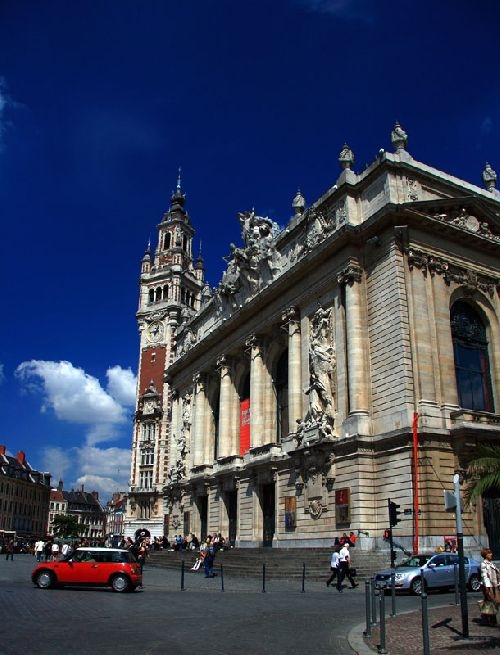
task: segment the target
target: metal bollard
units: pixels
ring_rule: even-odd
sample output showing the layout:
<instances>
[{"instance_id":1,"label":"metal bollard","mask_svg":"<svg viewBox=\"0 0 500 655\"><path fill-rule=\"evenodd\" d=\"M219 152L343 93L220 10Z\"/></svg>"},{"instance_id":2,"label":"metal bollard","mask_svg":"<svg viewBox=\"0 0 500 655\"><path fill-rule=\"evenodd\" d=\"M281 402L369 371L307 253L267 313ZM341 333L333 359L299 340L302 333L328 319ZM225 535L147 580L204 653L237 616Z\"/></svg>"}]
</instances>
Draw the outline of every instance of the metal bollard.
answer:
<instances>
[{"instance_id":1,"label":"metal bollard","mask_svg":"<svg viewBox=\"0 0 500 655\"><path fill-rule=\"evenodd\" d=\"M377 617L376 594L376 589L375 580L372 578L370 582L371 586L371 601L372 613L372 617L371 621L372 625L376 625L377 623Z\"/></svg>"},{"instance_id":2,"label":"metal bollard","mask_svg":"<svg viewBox=\"0 0 500 655\"><path fill-rule=\"evenodd\" d=\"M221 579L221 591L224 592L224 579L223 570L223 566L221 563L220 567Z\"/></svg>"},{"instance_id":3,"label":"metal bollard","mask_svg":"<svg viewBox=\"0 0 500 655\"><path fill-rule=\"evenodd\" d=\"M386 583L379 583L379 611L380 619L379 623L380 639L380 643L377 647L378 653L383 654L387 654L386 645L385 616L385 593Z\"/></svg>"},{"instance_id":4,"label":"metal bollard","mask_svg":"<svg viewBox=\"0 0 500 655\"><path fill-rule=\"evenodd\" d=\"M396 598L395 577L395 573L394 568L391 573L391 615L392 617L396 616Z\"/></svg>"},{"instance_id":5,"label":"metal bollard","mask_svg":"<svg viewBox=\"0 0 500 655\"><path fill-rule=\"evenodd\" d=\"M304 593L305 591L305 575L306 567L305 563L303 563L302 580L302 588L301 593Z\"/></svg>"},{"instance_id":6,"label":"metal bollard","mask_svg":"<svg viewBox=\"0 0 500 655\"><path fill-rule=\"evenodd\" d=\"M184 591L185 589L184 583L185 573L185 564L184 560L182 560L181 567L181 591Z\"/></svg>"},{"instance_id":7,"label":"metal bollard","mask_svg":"<svg viewBox=\"0 0 500 655\"><path fill-rule=\"evenodd\" d=\"M422 624L423 652L424 655L430 655L429 631L428 624L427 598L427 594L424 590L421 595L421 602Z\"/></svg>"},{"instance_id":8,"label":"metal bollard","mask_svg":"<svg viewBox=\"0 0 500 655\"><path fill-rule=\"evenodd\" d=\"M262 582L262 593L265 593L266 591L265 587L266 585L266 579L265 572L266 566L265 568L265 563L263 563Z\"/></svg>"},{"instance_id":9,"label":"metal bollard","mask_svg":"<svg viewBox=\"0 0 500 655\"><path fill-rule=\"evenodd\" d=\"M370 637L372 633L371 630L371 596L370 581L365 579L365 601L366 623L366 629L364 633L365 636Z\"/></svg>"}]
</instances>

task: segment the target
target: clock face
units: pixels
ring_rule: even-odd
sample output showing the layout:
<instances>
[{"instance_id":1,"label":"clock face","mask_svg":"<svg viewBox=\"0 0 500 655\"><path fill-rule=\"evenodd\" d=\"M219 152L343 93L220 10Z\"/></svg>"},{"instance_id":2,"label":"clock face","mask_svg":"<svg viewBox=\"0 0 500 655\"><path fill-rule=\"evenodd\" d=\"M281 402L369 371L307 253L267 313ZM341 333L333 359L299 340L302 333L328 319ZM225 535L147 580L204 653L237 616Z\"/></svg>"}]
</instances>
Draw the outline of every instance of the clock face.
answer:
<instances>
[{"instance_id":1,"label":"clock face","mask_svg":"<svg viewBox=\"0 0 500 655\"><path fill-rule=\"evenodd\" d=\"M147 339L151 342L156 342L160 341L163 335L163 325L159 322L153 322L148 326L147 331Z\"/></svg>"}]
</instances>

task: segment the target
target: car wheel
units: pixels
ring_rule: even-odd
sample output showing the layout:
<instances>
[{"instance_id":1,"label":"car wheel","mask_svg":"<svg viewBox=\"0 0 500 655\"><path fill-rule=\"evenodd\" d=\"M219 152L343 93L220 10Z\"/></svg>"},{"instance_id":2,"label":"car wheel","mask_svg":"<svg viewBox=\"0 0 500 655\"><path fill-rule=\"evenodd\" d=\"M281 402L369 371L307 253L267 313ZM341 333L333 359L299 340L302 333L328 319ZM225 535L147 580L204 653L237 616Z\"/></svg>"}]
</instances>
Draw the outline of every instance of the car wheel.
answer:
<instances>
[{"instance_id":1,"label":"car wheel","mask_svg":"<svg viewBox=\"0 0 500 655\"><path fill-rule=\"evenodd\" d=\"M421 595L422 591L426 588L423 584L422 579L421 577L415 577L412 581L410 585L410 592L415 595Z\"/></svg>"},{"instance_id":2,"label":"car wheel","mask_svg":"<svg viewBox=\"0 0 500 655\"><path fill-rule=\"evenodd\" d=\"M35 582L37 586L41 589L49 589L55 585L55 578L54 574L47 570L41 570L36 576Z\"/></svg>"},{"instance_id":3,"label":"car wheel","mask_svg":"<svg viewBox=\"0 0 500 655\"><path fill-rule=\"evenodd\" d=\"M481 590L481 581L480 577L476 574L472 574L469 579L468 583L468 587L470 591L477 592Z\"/></svg>"},{"instance_id":4,"label":"car wheel","mask_svg":"<svg viewBox=\"0 0 500 655\"><path fill-rule=\"evenodd\" d=\"M111 581L111 585L114 592L127 592L130 588L130 582L127 576L122 574L118 574L113 577Z\"/></svg>"}]
</instances>

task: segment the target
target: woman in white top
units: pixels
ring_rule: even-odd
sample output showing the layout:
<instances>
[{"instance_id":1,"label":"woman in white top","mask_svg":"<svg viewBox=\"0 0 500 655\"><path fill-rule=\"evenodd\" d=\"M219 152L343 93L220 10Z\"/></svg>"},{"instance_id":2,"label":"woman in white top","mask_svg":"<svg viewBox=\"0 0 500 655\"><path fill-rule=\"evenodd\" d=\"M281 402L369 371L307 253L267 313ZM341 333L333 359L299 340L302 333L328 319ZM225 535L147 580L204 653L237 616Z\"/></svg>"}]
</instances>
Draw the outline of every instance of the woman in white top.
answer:
<instances>
[{"instance_id":1,"label":"woman in white top","mask_svg":"<svg viewBox=\"0 0 500 655\"><path fill-rule=\"evenodd\" d=\"M483 548L480 556L484 559L481 563L481 577L484 600L480 602L481 614L481 618L489 624L494 626L497 623L496 616L500 602L500 571L493 562L493 554L490 548Z\"/></svg>"}]
</instances>

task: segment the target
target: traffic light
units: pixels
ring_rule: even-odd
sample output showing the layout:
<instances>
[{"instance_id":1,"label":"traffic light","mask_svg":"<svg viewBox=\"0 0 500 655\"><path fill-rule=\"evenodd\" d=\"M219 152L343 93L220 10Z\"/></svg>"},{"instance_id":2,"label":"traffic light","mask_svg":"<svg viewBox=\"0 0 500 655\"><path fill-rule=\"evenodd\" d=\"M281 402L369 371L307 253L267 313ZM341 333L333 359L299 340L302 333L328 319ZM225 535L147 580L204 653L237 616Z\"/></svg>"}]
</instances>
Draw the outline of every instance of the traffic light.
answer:
<instances>
[{"instance_id":1,"label":"traffic light","mask_svg":"<svg viewBox=\"0 0 500 655\"><path fill-rule=\"evenodd\" d=\"M385 529L384 532L384 540L389 540L390 538L390 529Z\"/></svg>"},{"instance_id":2,"label":"traffic light","mask_svg":"<svg viewBox=\"0 0 500 655\"><path fill-rule=\"evenodd\" d=\"M390 526L392 527L397 525L401 519L399 517L400 513L397 509L401 506L400 505L395 503L396 502L389 501L389 518Z\"/></svg>"}]
</instances>

